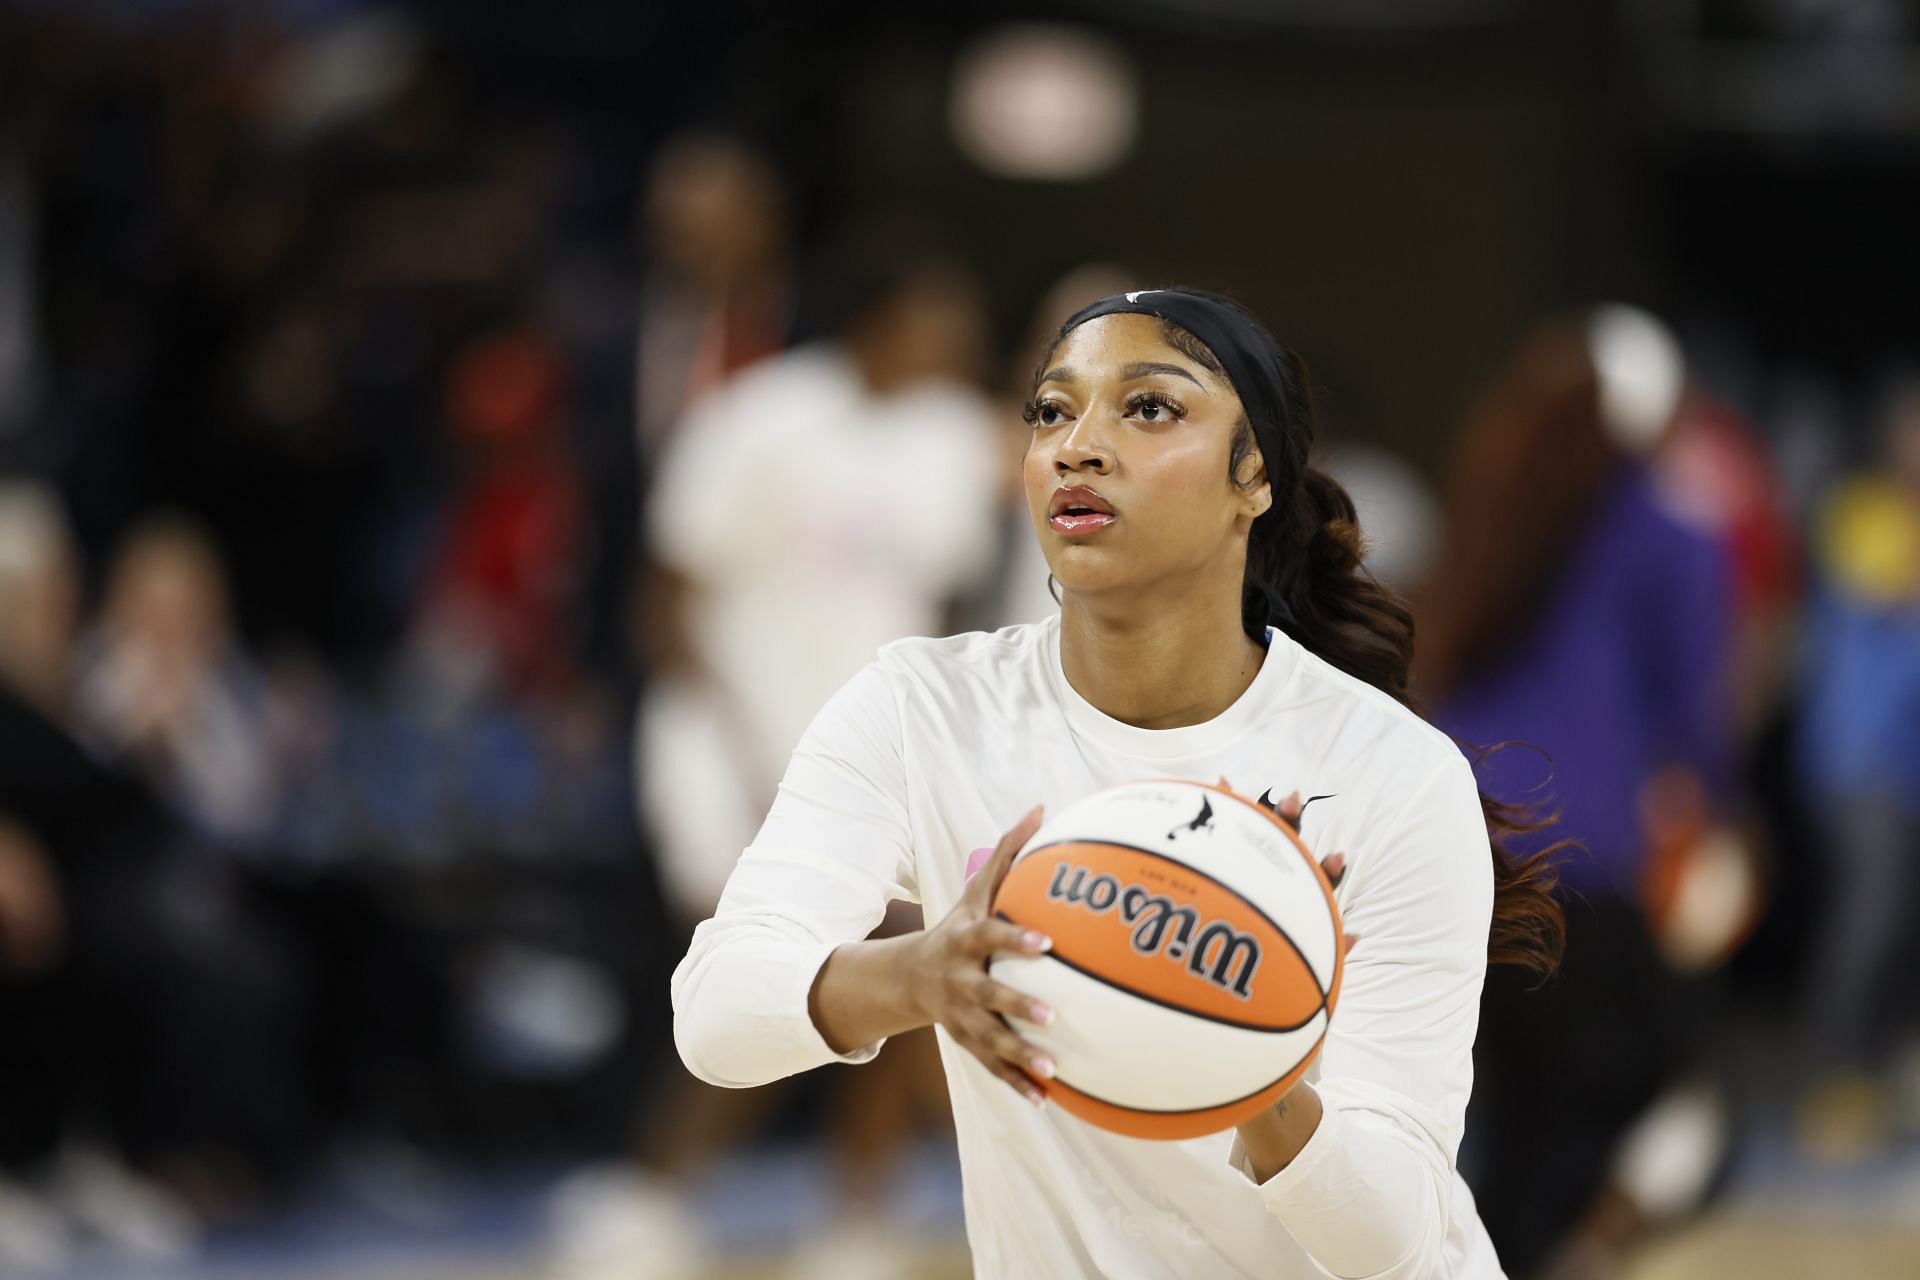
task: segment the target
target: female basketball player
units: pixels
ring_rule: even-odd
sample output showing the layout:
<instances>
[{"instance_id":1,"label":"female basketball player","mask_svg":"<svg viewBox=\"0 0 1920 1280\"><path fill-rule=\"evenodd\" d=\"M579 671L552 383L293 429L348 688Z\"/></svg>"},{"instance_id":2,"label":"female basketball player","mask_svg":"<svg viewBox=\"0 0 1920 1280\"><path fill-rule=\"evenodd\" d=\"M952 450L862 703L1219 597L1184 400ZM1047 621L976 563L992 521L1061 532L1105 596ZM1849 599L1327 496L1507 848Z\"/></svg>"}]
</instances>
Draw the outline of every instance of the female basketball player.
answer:
<instances>
[{"instance_id":1,"label":"female basketball player","mask_svg":"<svg viewBox=\"0 0 1920 1280\"><path fill-rule=\"evenodd\" d=\"M1560 924L1539 863L1514 865L1488 837L1509 819L1481 803L1466 759L1406 705L1411 632L1406 612L1361 570L1353 507L1341 488L1307 463L1312 427L1305 367L1234 302L1192 290L1149 290L1106 298L1070 317L1036 377L1024 477L1035 528L1064 597L1059 618L985 634L895 642L825 706L794 755L774 806L673 979L677 1045L691 1071L716 1084L747 1087L826 1063L867 1061L887 1036L935 1023L953 1098L974 1267L982 1277L1490 1277L1501 1270L1454 1162L1468 1098L1479 994L1489 958L1550 967ZM1338 900L1357 942L1316 1071L1238 1133L1170 1144L1120 1138L1034 1103L1053 1066L1017 1030L1061 1016L987 976L995 951L1041 953L1049 941L987 916L991 891L1047 806L1150 775L1227 780L1247 794L1308 796L1283 810L1315 849L1340 851ZM918 899L933 926L902 937L864 941L892 898ZM1004 831L985 868L968 883L969 852ZM937 505L940 475L896 476Z\"/></svg>"}]
</instances>

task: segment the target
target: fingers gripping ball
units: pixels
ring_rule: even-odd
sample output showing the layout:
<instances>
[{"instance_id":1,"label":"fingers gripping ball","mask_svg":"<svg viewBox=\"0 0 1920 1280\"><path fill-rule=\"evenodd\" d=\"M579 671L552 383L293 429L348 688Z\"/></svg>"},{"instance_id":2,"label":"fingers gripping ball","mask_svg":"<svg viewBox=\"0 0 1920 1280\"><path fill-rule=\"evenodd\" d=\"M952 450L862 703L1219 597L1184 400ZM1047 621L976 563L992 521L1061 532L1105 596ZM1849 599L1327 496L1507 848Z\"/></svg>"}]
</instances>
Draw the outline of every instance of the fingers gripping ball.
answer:
<instances>
[{"instance_id":1,"label":"fingers gripping ball","mask_svg":"<svg viewBox=\"0 0 1920 1280\"><path fill-rule=\"evenodd\" d=\"M1269 811L1221 786L1156 779L1114 787L1073 804L1045 823L1019 853L994 898L994 914L1050 936L1054 946L1047 956L997 956L989 968L996 979L1051 1005L1055 1019L1045 1027L1017 1021L1015 1030L1055 1059L1057 1076L1041 1083L1052 1100L1083 1120L1127 1136L1182 1140L1234 1126L1277 1100L1306 1070L1319 1051L1338 995L1343 964L1342 923L1324 872L1293 831Z\"/></svg>"}]
</instances>

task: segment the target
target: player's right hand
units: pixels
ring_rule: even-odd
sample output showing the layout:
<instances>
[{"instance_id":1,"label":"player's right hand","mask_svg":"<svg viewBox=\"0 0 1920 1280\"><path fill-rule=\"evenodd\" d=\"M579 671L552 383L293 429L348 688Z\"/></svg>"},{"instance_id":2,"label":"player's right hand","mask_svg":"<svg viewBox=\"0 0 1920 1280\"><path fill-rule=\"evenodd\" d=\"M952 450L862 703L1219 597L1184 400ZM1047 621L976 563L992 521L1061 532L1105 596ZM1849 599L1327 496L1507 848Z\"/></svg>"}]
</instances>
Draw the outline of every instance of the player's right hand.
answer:
<instances>
[{"instance_id":1,"label":"player's right hand","mask_svg":"<svg viewBox=\"0 0 1920 1280\"><path fill-rule=\"evenodd\" d=\"M1034 956L1050 950L1051 940L1036 932L991 916L991 902L1014 857L1040 826L1043 808L1037 805L1001 838L990 859L971 879L951 912L920 935L905 974L909 998L917 1014L942 1027L997 1077L1038 1106L1045 1098L1031 1077L1049 1078L1055 1073L1052 1059L1016 1034L1004 1019L1017 1018L1044 1026L1054 1015L1046 1005L994 980L986 970L989 959L1002 952Z\"/></svg>"}]
</instances>

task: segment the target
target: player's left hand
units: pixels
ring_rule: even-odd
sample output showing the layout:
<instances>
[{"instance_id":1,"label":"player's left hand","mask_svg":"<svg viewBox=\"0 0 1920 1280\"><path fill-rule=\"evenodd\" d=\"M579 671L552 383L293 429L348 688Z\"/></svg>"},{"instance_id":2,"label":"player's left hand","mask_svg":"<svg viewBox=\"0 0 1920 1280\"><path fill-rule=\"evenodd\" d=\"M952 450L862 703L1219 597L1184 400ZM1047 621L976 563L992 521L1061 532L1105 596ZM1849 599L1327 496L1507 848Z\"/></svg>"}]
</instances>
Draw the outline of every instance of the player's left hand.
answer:
<instances>
[{"instance_id":1,"label":"player's left hand","mask_svg":"<svg viewBox=\"0 0 1920 1280\"><path fill-rule=\"evenodd\" d=\"M1298 834L1301 829L1301 816L1304 806L1300 792L1295 790L1279 801L1274 810L1277 816ZM1322 859L1320 865L1331 887L1337 890L1342 882L1346 873L1346 859L1343 852L1335 852ZM1359 935L1350 932L1343 934L1345 954L1350 954Z\"/></svg>"}]
</instances>

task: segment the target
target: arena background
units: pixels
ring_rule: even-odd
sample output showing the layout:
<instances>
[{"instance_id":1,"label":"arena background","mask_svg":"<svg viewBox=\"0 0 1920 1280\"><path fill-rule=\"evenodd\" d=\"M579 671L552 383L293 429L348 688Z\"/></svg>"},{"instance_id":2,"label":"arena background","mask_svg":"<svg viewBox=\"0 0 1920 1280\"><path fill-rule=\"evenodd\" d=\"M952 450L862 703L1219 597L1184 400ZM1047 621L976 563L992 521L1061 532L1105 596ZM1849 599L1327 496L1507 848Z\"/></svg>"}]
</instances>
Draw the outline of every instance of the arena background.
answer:
<instances>
[{"instance_id":1,"label":"arena background","mask_svg":"<svg viewBox=\"0 0 1920 1280\"><path fill-rule=\"evenodd\" d=\"M1662 934L1686 1050L1631 1138L1575 1172L1596 1194L1521 1276L1676 1278L1920 1275L1920 1058L1906 949L1920 857L1920 7L1899 0L1116 0L1097 5L186 0L0 0L0 913L0 1275L59 1277L964 1276L957 1165L925 1096L865 1106L836 1075L683 1135L665 985L693 917L635 716L697 664L699 579L672 556L657 488L694 407L758 358L813 341L865 342L874 299L916 281L978 324L979 351L943 370L1016 443L1019 382L1065 279L1198 284L1241 297L1313 366L1323 434L1374 513L1380 565L1423 606L1475 544L1458 523L1488 458L1468 447L1609 303L1657 374L1684 359L1688 396L1635 461L1680 497L1743 584L1739 632L1712 670L1731 685L1705 829L1669 842L1705 886L1706 955ZM954 628L1024 620L1038 587L1000 510L989 556L917 606ZM1546 1133L1597 1090L1592 1057L1534 1065ZM1605 392L1576 377L1535 444L1603 425ZM702 797L751 834L766 786L746 768L737 791Z\"/></svg>"}]
</instances>

